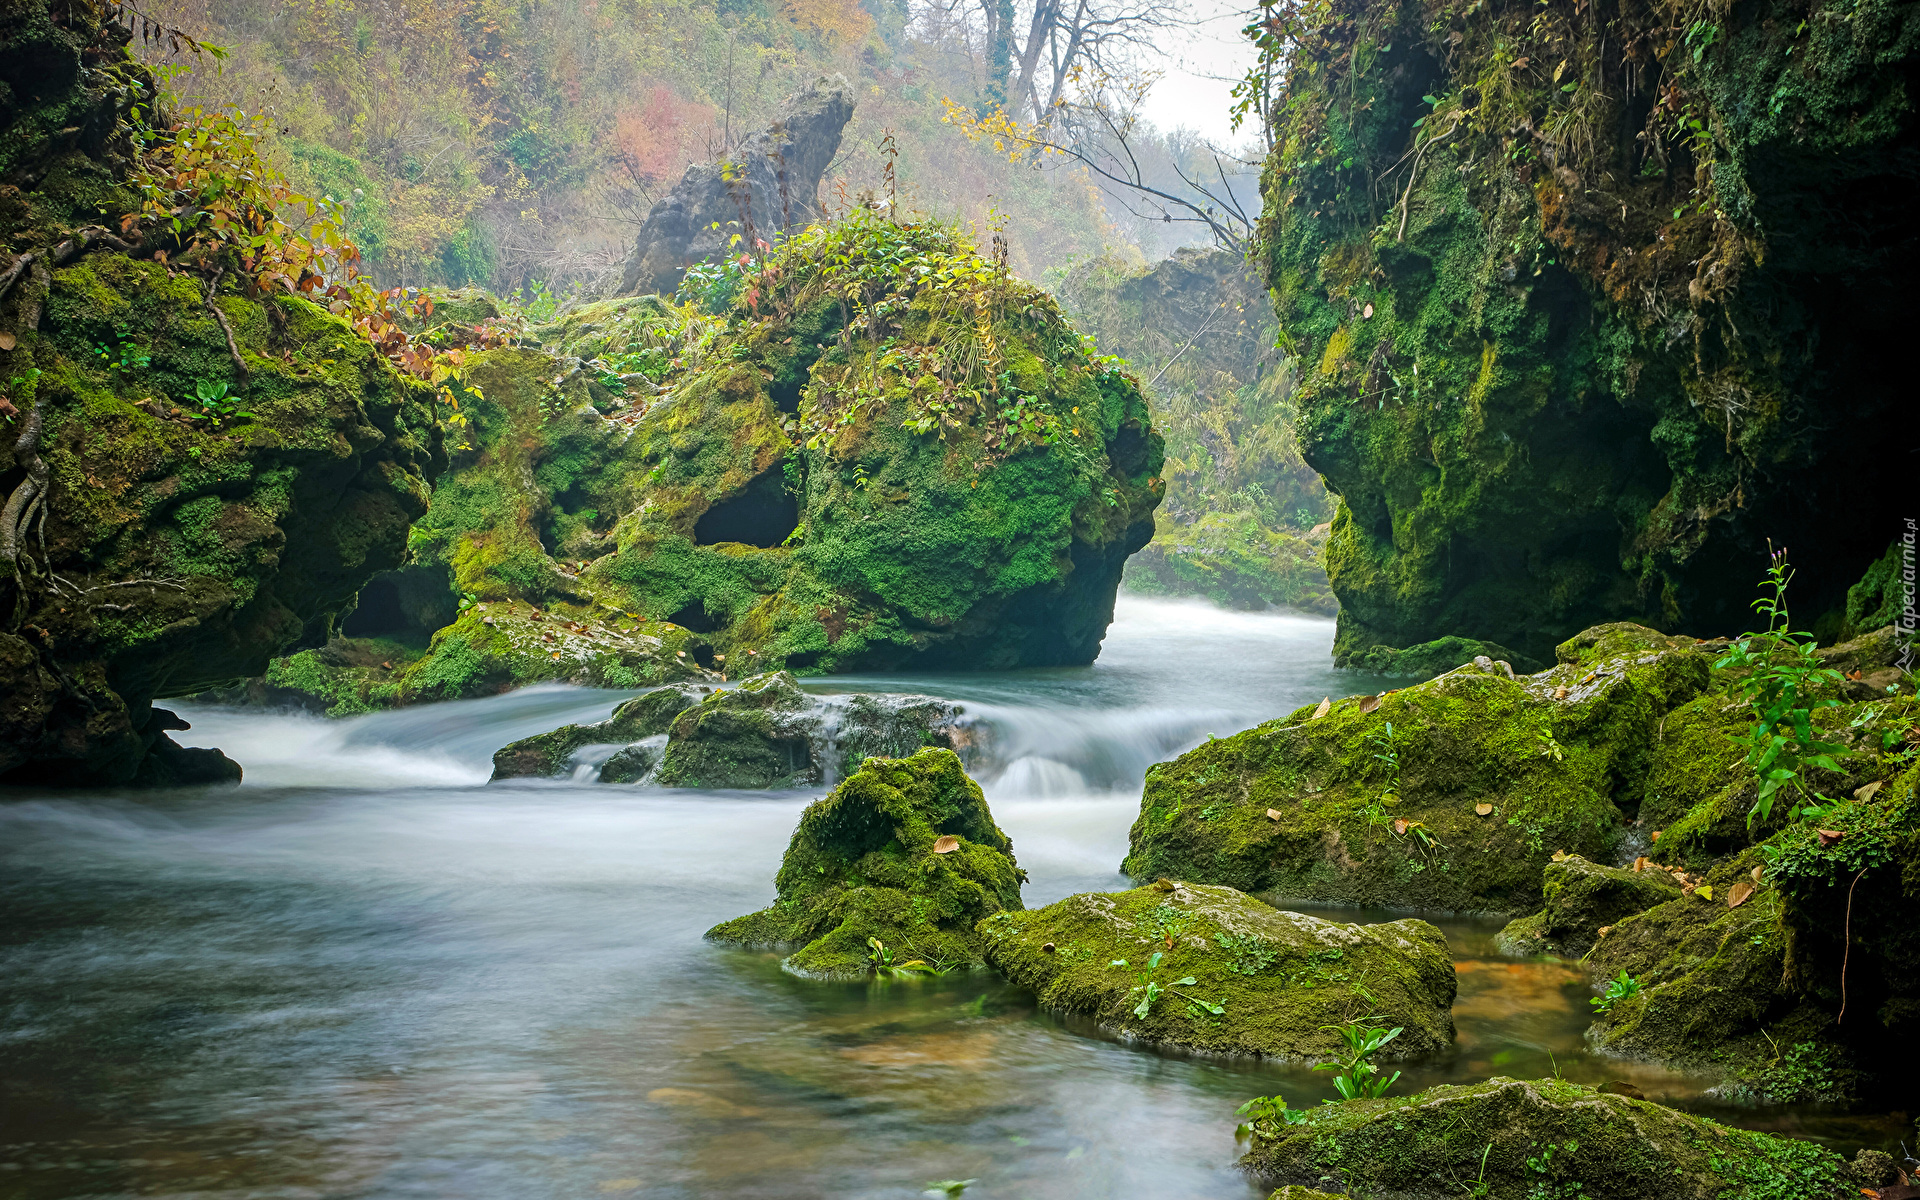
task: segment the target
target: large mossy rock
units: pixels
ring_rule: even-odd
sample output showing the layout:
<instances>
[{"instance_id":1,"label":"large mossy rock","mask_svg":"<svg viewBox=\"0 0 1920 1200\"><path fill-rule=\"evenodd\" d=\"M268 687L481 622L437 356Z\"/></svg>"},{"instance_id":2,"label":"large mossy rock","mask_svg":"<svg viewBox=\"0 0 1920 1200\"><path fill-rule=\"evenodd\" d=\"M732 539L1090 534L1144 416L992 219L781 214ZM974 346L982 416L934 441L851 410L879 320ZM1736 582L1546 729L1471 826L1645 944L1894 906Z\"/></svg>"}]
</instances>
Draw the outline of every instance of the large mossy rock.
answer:
<instances>
[{"instance_id":1,"label":"large mossy rock","mask_svg":"<svg viewBox=\"0 0 1920 1200\"><path fill-rule=\"evenodd\" d=\"M1496 943L1504 953L1526 956L1548 953L1572 956L1582 955L1600 935L1598 931L1631 915L1680 897L1681 886L1668 871L1618 869L1594 863L1576 855L1546 864L1542 888L1544 908L1538 913L1514 920L1497 935Z\"/></svg>"},{"instance_id":2,"label":"large mossy rock","mask_svg":"<svg viewBox=\"0 0 1920 1200\"><path fill-rule=\"evenodd\" d=\"M1374 925L1350 925L1274 908L1229 887L1163 881L1128 891L1074 895L1039 910L999 913L981 922L988 962L1055 1011L1087 1015L1130 1040L1210 1054L1329 1061L1343 1045L1333 1027L1359 1015L1405 1029L1381 1056L1403 1059L1451 1047L1456 979L1444 934L1427 922L1409 919ZM1171 988L1138 1013L1148 983Z\"/></svg>"},{"instance_id":3,"label":"large mossy rock","mask_svg":"<svg viewBox=\"0 0 1920 1200\"><path fill-rule=\"evenodd\" d=\"M30 527L0 535L0 780L45 786L232 780L233 764L171 745L165 731L185 727L151 703L259 675L273 656L304 639L316 641L372 575L401 565L409 524L427 509L429 483L447 461L430 390L406 379L343 321L301 297L245 295L228 271L209 302L203 277L71 236L139 209L139 197L122 183L132 151L128 106L154 104L150 77L126 55L127 31L95 3L64 5L57 24L43 2L12 5L0 33L0 146L0 236L17 271L0 302L0 379L8 420L0 429L0 472L9 522L37 514ZM230 386L245 412L217 419L203 412L195 394L207 386ZM236 369L222 317L244 369Z\"/></svg>"},{"instance_id":4,"label":"large mossy rock","mask_svg":"<svg viewBox=\"0 0 1920 1200\"><path fill-rule=\"evenodd\" d=\"M1539 658L1572 630L1611 619L1727 635L1749 626L1750 582L1763 572L1767 538L1794 549L1802 616L1843 613L1848 589L1885 551L1912 474L1908 441L1884 433L1898 424L1902 367L1877 349L1910 311L1920 246L1905 237L1917 116L1906 85L1920 56L1920 11L1898 0L1867 0L1844 15L1812 0L1757 0L1724 8L1687 44L1644 57L1673 17L1651 6L1596 26L1579 0L1490 5L1474 0L1334 0L1289 34L1313 51L1289 58L1258 246L1287 350L1298 365L1299 446L1341 499L1324 561L1341 606L1337 656L1455 636L1496 640Z\"/></svg>"},{"instance_id":5,"label":"large mossy rock","mask_svg":"<svg viewBox=\"0 0 1920 1200\"><path fill-rule=\"evenodd\" d=\"M521 344L472 355L461 405L465 437L410 538L410 564L373 582L341 633L402 641L410 652L371 673L362 648L276 670L248 695L295 688L332 713L495 692L539 681L622 688L747 676L784 667L801 673L904 668L988 669L1089 663L1099 652L1126 557L1146 542L1163 492L1161 441L1135 379L1084 344L1052 301L940 227L894 224L868 211L792 238L770 257L767 279L714 298L718 317L650 295L594 303L526 333ZM863 316L842 306L850 288Z\"/></svg>"},{"instance_id":6,"label":"large mossy rock","mask_svg":"<svg viewBox=\"0 0 1920 1200\"><path fill-rule=\"evenodd\" d=\"M1412 1096L1348 1102L1307 1109L1302 1124L1262 1128L1240 1166L1264 1184L1312 1187L1384 1200L1449 1200L1466 1194L1513 1200L1579 1196L1585 1200L1836 1200L1858 1196L1859 1178L1847 1160L1816 1144L1739 1130L1653 1103L1558 1080L1521 1081L1497 1077L1482 1084L1438 1086Z\"/></svg>"},{"instance_id":7,"label":"large mossy rock","mask_svg":"<svg viewBox=\"0 0 1920 1200\"><path fill-rule=\"evenodd\" d=\"M980 735L958 705L934 697L898 694L810 695L789 672L774 672L752 677L725 691L689 683L659 690L621 705L607 722L569 726L513 743L495 754L494 778L570 775L588 765L599 782L714 788L778 788L817 785L847 777L868 757L902 758L930 746L953 750L972 749Z\"/></svg>"},{"instance_id":8,"label":"large mossy rock","mask_svg":"<svg viewBox=\"0 0 1920 1200\"><path fill-rule=\"evenodd\" d=\"M1317 718L1314 705L1225 739L1216 739L1149 771L1124 870L1136 879L1168 876L1229 885L1255 894L1326 901L1518 913L1539 907L1543 866L1556 850L1604 860L1619 833L1624 814L1638 805L1659 720L1707 686L1710 660L1688 639L1669 638L1638 626L1612 625L1590 630L1559 647L1560 665L1536 675L1511 677L1497 665L1463 667L1429 682L1375 697L1348 697Z\"/></svg>"},{"instance_id":9,"label":"large mossy rock","mask_svg":"<svg viewBox=\"0 0 1920 1200\"><path fill-rule=\"evenodd\" d=\"M770 908L714 926L706 935L711 940L754 945L799 946L785 961L789 971L815 977L855 977L869 971L869 937L882 941L897 962L912 959L947 965L973 964L982 958L983 941L975 925L997 912L1021 909L1020 884L1025 880L1013 857L1011 840L995 825L982 793L950 750L929 749L903 759L870 759L829 794L805 809L776 877L777 899Z\"/></svg>"}]
</instances>

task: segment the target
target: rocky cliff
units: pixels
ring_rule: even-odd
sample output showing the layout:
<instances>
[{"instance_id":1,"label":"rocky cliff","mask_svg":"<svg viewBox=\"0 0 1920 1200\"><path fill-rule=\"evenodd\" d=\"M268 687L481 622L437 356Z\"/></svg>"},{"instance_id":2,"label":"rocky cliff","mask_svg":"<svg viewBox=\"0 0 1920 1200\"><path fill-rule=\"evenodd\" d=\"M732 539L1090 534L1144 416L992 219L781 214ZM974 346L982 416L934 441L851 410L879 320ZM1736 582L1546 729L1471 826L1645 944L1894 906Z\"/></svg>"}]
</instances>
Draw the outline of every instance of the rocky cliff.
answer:
<instances>
[{"instance_id":1,"label":"rocky cliff","mask_svg":"<svg viewBox=\"0 0 1920 1200\"><path fill-rule=\"evenodd\" d=\"M1337 658L1454 635L1493 640L1544 660L1557 640L1583 626L1615 618L1706 634L1736 632L1748 620L1745 582L1759 572L1769 539L1792 547L1827 635L1837 634L1848 588L1886 548L1912 469L1889 338L1915 311L1908 285L1920 247L1905 211L1920 169L1912 102L1920 13L1912 4L1734 0L1703 5L1334 0L1323 6L1273 9L1267 34L1289 51L1259 250L1277 307L1283 347L1298 361L1301 449L1341 498L1326 563L1342 612Z\"/></svg>"},{"instance_id":2,"label":"rocky cliff","mask_svg":"<svg viewBox=\"0 0 1920 1200\"><path fill-rule=\"evenodd\" d=\"M0 273L0 495L0 781L45 784L161 783L238 777L239 769L213 751L181 751L165 734L186 725L152 702L261 672L271 656L324 628L373 573L400 564L409 523L426 510L430 480L445 461L432 393L401 374L345 322L302 297L255 293L216 261L168 262L165 239L132 244L111 232L140 202L126 181L136 147L130 131L155 101L151 77L126 54L130 35L97 5L22 2L0 15L0 239L11 249Z\"/></svg>"},{"instance_id":3,"label":"rocky cliff","mask_svg":"<svg viewBox=\"0 0 1920 1200\"><path fill-rule=\"evenodd\" d=\"M671 191L651 208L624 269L620 293L673 293L690 265L715 258L734 246L736 252L751 252L755 240L799 230L822 216L817 190L854 110L852 90L844 75L822 76L783 102L771 127L752 136L719 161L691 165Z\"/></svg>"}]
</instances>

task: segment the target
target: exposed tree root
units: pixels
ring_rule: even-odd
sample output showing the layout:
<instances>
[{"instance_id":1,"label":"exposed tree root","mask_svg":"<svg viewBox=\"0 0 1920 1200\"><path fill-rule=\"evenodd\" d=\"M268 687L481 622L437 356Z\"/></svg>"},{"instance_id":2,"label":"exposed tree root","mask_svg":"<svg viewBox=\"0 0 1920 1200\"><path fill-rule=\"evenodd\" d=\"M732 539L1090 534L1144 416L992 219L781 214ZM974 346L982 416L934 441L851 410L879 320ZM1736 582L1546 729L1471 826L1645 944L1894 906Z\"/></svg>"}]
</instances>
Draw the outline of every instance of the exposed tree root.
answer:
<instances>
[{"instance_id":1,"label":"exposed tree root","mask_svg":"<svg viewBox=\"0 0 1920 1200\"><path fill-rule=\"evenodd\" d=\"M230 357L243 380L248 376L248 370L239 350L234 332L227 317L215 302L217 290L225 272L224 266L216 271L206 293L205 307L218 323L223 331Z\"/></svg>"}]
</instances>

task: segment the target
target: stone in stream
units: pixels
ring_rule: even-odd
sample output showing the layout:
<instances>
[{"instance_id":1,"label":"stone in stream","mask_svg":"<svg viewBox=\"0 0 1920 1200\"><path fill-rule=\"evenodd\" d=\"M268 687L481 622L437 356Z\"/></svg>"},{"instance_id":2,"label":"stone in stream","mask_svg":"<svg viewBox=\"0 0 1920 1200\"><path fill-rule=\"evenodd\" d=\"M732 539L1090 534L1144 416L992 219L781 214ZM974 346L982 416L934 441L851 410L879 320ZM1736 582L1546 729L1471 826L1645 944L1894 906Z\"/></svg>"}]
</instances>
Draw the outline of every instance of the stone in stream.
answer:
<instances>
[{"instance_id":1,"label":"stone in stream","mask_svg":"<svg viewBox=\"0 0 1920 1200\"><path fill-rule=\"evenodd\" d=\"M1512 921L1497 935L1496 942L1503 953L1526 956L1548 953L1577 956L1591 948L1601 928L1680 896L1682 888L1671 873L1655 870L1635 871L1596 864L1576 855L1545 865L1543 889L1544 908L1538 913Z\"/></svg>"},{"instance_id":2,"label":"stone in stream","mask_svg":"<svg viewBox=\"0 0 1920 1200\"><path fill-rule=\"evenodd\" d=\"M1711 659L1693 641L1623 624L1597 627L1559 646L1557 667L1517 678L1500 663L1464 666L1434 680L1379 696L1346 698L1316 717L1317 704L1227 738L1212 739L1176 760L1149 769L1124 871L1137 880L1165 876L1229 885L1259 895L1348 903L1518 913L1539 907L1543 867L1556 850L1601 859L1612 848L1623 823L1622 806L1637 806L1661 718L1707 688Z\"/></svg>"},{"instance_id":3,"label":"stone in stream","mask_svg":"<svg viewBox=\"0 0 1920 1200\"><path fill-rule=\"evenodd\" d=\"M793 973L820 978L854 978L873 970L869 938L879 940L896 963L914 960L945 966L979 962L983 946L976 924L996 912L1021 909L1020 886L1025 877L1013 858L1011 841L995 824L982 793L952 751L931 748L902 759L871 758L828 795L805 809L776 877L777 899L770 908L716 925L705 935L711 940L751 945L798 946L784 964Z\"/></svg>"},{"instance_id":4,"label":"stone in stream","mask_svg":"<svg viewBox=\"0 0 1920 1200\"><path fill-rule=\"evenodd\" d=\"M1880 1165L1863 1154L1857 1167L1819 1145L1730 1128L1658 1104L1557 1079L1529 1081L1495 1078L1479 1084L1438 1086L1412 1096L1346 1102L1302 1110L1301 1124L1260 1123L1240 1167L1265 1186L1303 1186L1351 1195L1423 1200L1482 1194L1502 1200L1579 1195L1584 1200L1732 1200L1750 1197L1832 1200L1860 1196L1859 1184Z\"/></svg>"},{"instance_id":5,"label":"stone in stream","mask_svg":"<svg viewBox=\"0 0 1920 1200\"><path fill-rule=\"evenodd\" d=\"M980 923L988 962L1055 1011L1086 1014L1131 1040L1207 1053L1326 1061L1343 1045L1332 1026L1367 1016L1404 1030L1380 1055L1384 1058L1411 1057L1445 1049L1453 1043L1454 970L1443 933L1426 921L1407 919L1376 925L1350 925L1271 907L1229 887L1164 881L1128 891L1074 895L1039 910L998 913Z\"/></svg>"},{"instance_id":6,"label":"stone in stream","mask_svg":"<svg viewBox=\"0 0 1920 1200\"><path fill-rule=\"evenodd\" d=\"M794 676L784 671L757 675L726 691L684 682L623 703L606 722L568 726L510 744L495 754L494 778L571 776L579 766L593 767L594 778L603 783L647 782L658 786L755 789L811 786L846 777L869 757L903 757L930 745L960 751L974 746L979 732L957 704L927 696L892 694L816 697L802 690Z\"/></svg>"}]
</instances>

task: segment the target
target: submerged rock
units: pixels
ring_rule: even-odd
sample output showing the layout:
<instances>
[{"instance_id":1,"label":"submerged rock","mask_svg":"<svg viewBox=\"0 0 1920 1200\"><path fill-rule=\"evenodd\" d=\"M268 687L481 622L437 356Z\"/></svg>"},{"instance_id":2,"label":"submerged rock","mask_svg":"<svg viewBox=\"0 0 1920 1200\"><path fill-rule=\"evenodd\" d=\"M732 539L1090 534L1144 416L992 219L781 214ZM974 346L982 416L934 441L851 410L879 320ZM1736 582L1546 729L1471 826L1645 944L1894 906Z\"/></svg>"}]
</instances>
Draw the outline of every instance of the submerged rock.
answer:
<instances>
[{"instance_id":1,"label":"submerged rock","mask_svg":"<svg viewBox=\"0 0 1920 1200\"><path fill-rule=\"evenodd\" d=\"M1543 885L1542 912L1514 920L1497 935L1496 943L1504 953L1526 956L1548 953L1577 957L1593 945L1603 927L1611 927L1625 917L1680 897L1682 889L1669 872L1654 870L1636 871L1599 865L1578 856L1546 864Z\"/></svg>"},{"instance_id":2,"label":"submerged rock","mask_svg":"<svg viewBox=\"0 0 1920 1200\"><path fill-rule=\"evenodd\" d=\"M1340 902L1503 912L1528 912L1539 904L1543 868L1555 851L1603 858L1619 833L1623 808L1637 805L1660 717L1706 688L1710 661L1690 639L1670 638L1639 626L1613 625L1593 629L1559 647L1560 665L1539 674L1514 677L1498 664L1468 665L1429 682L1375 697L1348 697L1318 716L1314 705L1228 738L1216 739L1149 771L1124 870L1138 880L1162 875L1225 884L1256 894Z\"/></svg>"},{"instance_id":3,"label":"submerged rock","mask_svg":"<svg viewBox=\"0 0 1920 1200\"><path fill-rule=\"evenodd\" d=\"M995 914L981 923L988 962L1056 1011L1087 1014L1130 1039L1206 1053L1326 1061L1342 1046L1333 1026L1362 1015L1405 1030L1381 1053L1384 1058L1414 1057L1451 1046L1456 979L1444 936L1428 922L1410 919L1375 925L1349 925L1273 908L1229 887L1162 881L1129 891L1075 895L1038 910Z\"/></svg>"},{"instance_id":4,"label":"submerged rock","mask_svg":"<svg viewBox=\"0 0 1920 1200\"><path fill-rule=\"evenodd\" d=\"M725 690L682 684L624 703L606 723L569 726L511 744L495 754L494 778L567 775L593 763L580 757L590 747L599 752L596 779L610 783L645 781L656 785L716 788L780 788L818 785L847 777L868 757L903 758L931 745L960 752L976 745L977 731L957 704L927 696L887 694L817 697L802 690L790 672L769 672Z\"/></svg>"},{"instance_id":5,"label":"submerged rock","mask_svg":"<svg viewBox=\"0 0 1920 1200\"><path fill-rule=\"evenodd\" d=\"M1305 1109L1299 1125L1262 1124L1241 1167L1264 1184L1323 1188L1352 1195L1413 1200L1450 1200L1463 1194L1485 1195L1496 1200L1529 1200L1545 1196L1578 1196L1586 1200L1731 1200L1735 1197L1777 1196L1794 1200L1837 1200L1858 1196L1859 1177L1845 1159L1818 1145L1729 1128L1658 1104L1559 1080L1520 1081L1497 1077L1481 1084L1439 1086L1412 1096L1346 1102Z\"/></svg>"},{"instance_id":6,"label":"submerged rock","mask_svg":"<svg viewBox=\"0 0 1920 1200\"><path fill-rule=\"evenodd\" d=\"M770 908L717 925L706 933L710 940L754 945L799 946L786 960L788 970L815 977L857 977L872 969L870 938L881 942L896 962L916 959L945 967L974 963L982 958L983 940L975 925L996 912L1021 909L1020 885L1025 879L1014 860L1011 841L994 823L983 795L951 750L928 749L903 759L871 758L828 795L805 809L776 877L777 899Z\"/></svg>"}]
</instances>

